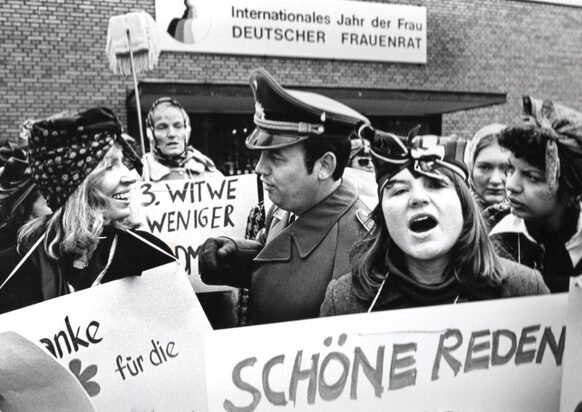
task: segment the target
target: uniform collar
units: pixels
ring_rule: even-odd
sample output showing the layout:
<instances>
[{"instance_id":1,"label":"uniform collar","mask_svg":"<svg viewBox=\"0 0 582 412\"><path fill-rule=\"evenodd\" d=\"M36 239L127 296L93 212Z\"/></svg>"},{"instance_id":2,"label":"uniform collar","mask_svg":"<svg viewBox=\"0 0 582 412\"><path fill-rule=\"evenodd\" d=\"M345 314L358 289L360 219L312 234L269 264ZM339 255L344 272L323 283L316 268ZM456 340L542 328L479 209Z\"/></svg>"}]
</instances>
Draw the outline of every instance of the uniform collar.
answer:
<instances>
[{"instance_id":1,"label":"uniform collar","mask_svg":"<svg viewBox=\"0 0 582 412\"><path fill-rule=\"evenodd\" d=\"M355 204L359 197L358 189L345 179L339 187L331 194L315 206L297 218L292 225L285 227L290 212L279 209L273 213L273 221L269 230L273 236L255 259L256 262L271 261L289 261L292 256L292 241L296 246L297 252L302 259L306 258L316 249L339 219Z\"/></svg>"}]
</instances>

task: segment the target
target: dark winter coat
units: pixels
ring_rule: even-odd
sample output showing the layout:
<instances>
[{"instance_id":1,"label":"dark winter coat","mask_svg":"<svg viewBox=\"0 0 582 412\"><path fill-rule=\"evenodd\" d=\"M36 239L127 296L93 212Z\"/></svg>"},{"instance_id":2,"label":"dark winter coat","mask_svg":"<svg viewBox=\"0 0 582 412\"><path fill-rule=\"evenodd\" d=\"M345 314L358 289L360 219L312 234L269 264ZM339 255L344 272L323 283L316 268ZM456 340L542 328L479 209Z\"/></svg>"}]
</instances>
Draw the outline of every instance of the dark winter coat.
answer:
<instances>
[{"instance_id":1,"label":"dark winter coat","mask_svg":"<svg viewBox=\"0 0 582 412\"><path fill-rule=\"evenodd\" d=\"M262 248L253 261L250 285L251 295L251 321L255 324L259 324L304 319L317 317L329 282L339 277L350 269L349 256L352 247L364 234L364 221L367 217L369 210L359 197L359 190L356 184L344 179L340 187L324 200L289 224L289 212L275 207L269 211L266 222L266 230L259 234L258 241Z\"/></svg>"},{"instance_id":2,"label":"dark winter coat","mask_svg":"<svg viewBox=\"0 0 582 412\"><path fill-rule=\"evenodd\" d=\"M174 261L171 257L152 247L130 234L113 228L106 228L103 234L106 238L99 243L86 269L74 269L70 260L66 259L56 261L48 257L43 247L37 247L23 264L0 291L0 313L4 313L67 294L71 289L78 290L89 288L97 276L106 266L114 236L118 235L117 246L110 266L100 283L104 283L130 276L139 276L143 271ZM0 253L0 285L6 279L22 258L15 246ZM156 237L148 233L136 230L135 233L171 255L171 251L167 245Z\"/></svg>"},{"instance_id":3,"label":"dark winter coat","mask_svg":"<svg viewBox=\"0 0 582 412\"><path fill-rule=\"evenodd\" d=\"M553 240L545 244L536 241L528 232L523 219L510 214L501 220L492 230L489 236L497 244L501 254L517 262L540 271L545 282L553 293L568 292L570 277L582 274L582 216L578 216L578 226L575 234L565 243Z\"/></svg>"}]
</instances>

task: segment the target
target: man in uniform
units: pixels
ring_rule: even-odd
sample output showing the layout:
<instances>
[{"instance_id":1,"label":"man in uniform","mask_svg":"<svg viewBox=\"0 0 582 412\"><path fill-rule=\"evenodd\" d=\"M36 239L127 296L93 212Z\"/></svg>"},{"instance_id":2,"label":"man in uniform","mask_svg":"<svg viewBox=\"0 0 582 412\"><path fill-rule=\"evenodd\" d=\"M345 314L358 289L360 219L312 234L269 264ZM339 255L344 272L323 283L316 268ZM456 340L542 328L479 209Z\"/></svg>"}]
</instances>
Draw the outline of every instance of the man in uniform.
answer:
<instances>
[{"instance_id":1,"label":"man in uniform","mask_svg":"<svg viewBox=\"0 0 582 412\"><path fill-rule=\"evenodd\" d=\"M367 118L347 106L321 95L284 89L265 69L257 69L250 75L250 83L255 99L255 129L245 142L250 150L261 150L261 156L254 170L259 174L270 199L274 205L267 214L266 227L257 236L256 241L221 237L208 239L201 247L199 270L203 281L208 284L227 284L232 286L250 288L251 300L250 315L251 323L258 324L318 317L328 282L350 271L349 256L352 247L364 234L364 222L370 209L359 199L358 183L342 177L350 155L350 135L369 122Z\"/></svg>"}]
</instances>

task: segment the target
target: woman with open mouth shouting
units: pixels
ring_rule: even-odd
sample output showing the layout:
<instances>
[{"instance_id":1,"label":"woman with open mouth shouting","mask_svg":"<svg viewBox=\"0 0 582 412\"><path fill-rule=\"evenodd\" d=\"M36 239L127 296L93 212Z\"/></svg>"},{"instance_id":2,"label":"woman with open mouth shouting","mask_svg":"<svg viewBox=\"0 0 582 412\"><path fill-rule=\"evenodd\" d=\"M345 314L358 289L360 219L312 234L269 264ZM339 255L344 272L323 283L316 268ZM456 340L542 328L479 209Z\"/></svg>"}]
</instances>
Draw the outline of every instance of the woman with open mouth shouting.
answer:
<instances>
[{"instance_id":1,"label":"woman with open mouth shouting","mask_svg":"<svg viewBox=\"0 0 582 412\"><path fill-rule=\"evenodd\" d=\"M553 293L568 291L570 277L582 274L582 225L580 199L582 192L582 114L571 109L548 100L542 101L525 96L523 100L524 118L504 131L500 137L500 144L508 149L510 166L508 173L506 187L511 213L504 218L492 229L490 236L501 244L503 248L514 260L541 271L545 282Z\"/></svg>"},{"instance_id":2,"label":"woman with open mouth shouting","mask_svg":"<svg viewBox=\"0 0 582 412\"><path fill-rule=\"evenodd\" d=\"M377 130L367 129L359 131L371 141L371 145L380 202L372 214L374 229L354 249L351 256L352 272L330 283L321 310L322 316L462 302L507 297L549 293L539 273L509 260L498 257L488 237L480 210L467 185L468 175L467 168L460 160L466 142L455 137L417 136L418 126L406 138Z\"/></svg>"},{"instance_id":3,"label":"woman with open mouth shouting","mask_svg":"<svg viewBox=\"0 0 582 412\"><path fill-rule=\"evenodd\" d=\"M63 114L33 123L28 148L32 178L53 213L30 221L20 230L17 245L0 253L0 314L9 311L124 277L141 275L143 271L175 260L170 250L162 241L147 233L134 230L138 225L130 195L137 171L130 171L126 165L128 159L139 165L139 158L121 136L122 126L112 110L99 107L76 114Z\"/></svg>"}]
</instances>

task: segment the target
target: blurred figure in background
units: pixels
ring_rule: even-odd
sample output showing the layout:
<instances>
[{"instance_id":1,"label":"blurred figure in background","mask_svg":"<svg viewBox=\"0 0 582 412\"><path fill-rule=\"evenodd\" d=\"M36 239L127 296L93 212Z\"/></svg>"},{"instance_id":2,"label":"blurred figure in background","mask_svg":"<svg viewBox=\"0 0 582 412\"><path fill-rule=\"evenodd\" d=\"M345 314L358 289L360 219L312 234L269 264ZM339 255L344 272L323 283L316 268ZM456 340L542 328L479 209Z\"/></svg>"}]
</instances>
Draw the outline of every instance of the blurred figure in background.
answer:
<instances>
[{"instance_id":1,"label":"blurred figure in background","mask_svg":"<svg viewBox=\"0 0 582 412\"><path fill-rule=\"evenodd\" d=\"M150 145L150 152L146 153L143 159L144 168L143 175L144 179L156 182L164 180L189 179L200 180L215 177L223 177L222 173L216 169L214 162L209 158L188 144L191 133L191 128L189 116L178 101L169 97L163 97L154 102L146 118L146 129Z\"/></svg>"},{"instance_id":2,"label":"blurred figure in background","mask_svg":"<svg viewBox=\"0 0 582 412\"><path fill-rule=\"evenodd\" d=\"M465 153L465 162L469 168L470 180L470 185L489 230L509 213L509 205L506 200L505 185L508 165L509 151L498 144L500 133L507 127L502 124L491 124L480 129L474 136L467 146Z\"/></svg>"},{"instance_id":3,"label":"blurred figure in background","mask_svg":"<svg viewBox=\"0 0 582 412\"><path fill-rule=\"evenodd\" d=\"M348 166L349 167L373 173L374 171L370 150L370 145L369 141L360 137L354 134L351 139L351 151Z\"/></svg>"},{"instance_id":4,"label":"blurred figure in background","mask_svg":"<svg viewBox=\"0 0 582 412\"><path fill-rule=\"evenodd\" d=\"M28 220L52 213L32 180L26 150L32 120L26 120L22 126L22 130L16 143L8 142L0 147L0 251L15 245L17 241L17 232Z\"/></svg>"}]
</instances>

